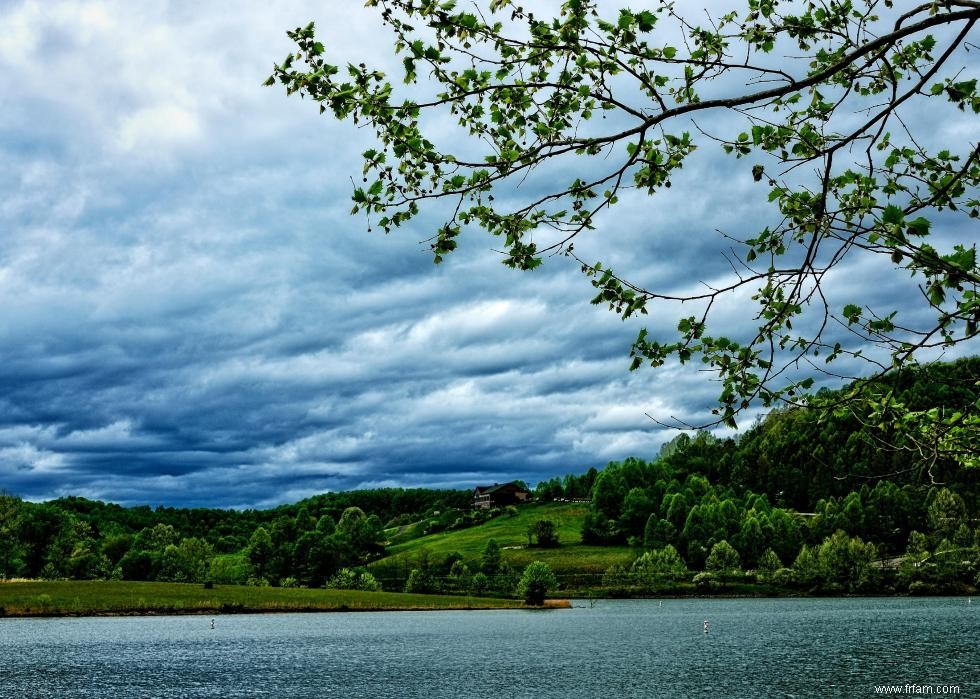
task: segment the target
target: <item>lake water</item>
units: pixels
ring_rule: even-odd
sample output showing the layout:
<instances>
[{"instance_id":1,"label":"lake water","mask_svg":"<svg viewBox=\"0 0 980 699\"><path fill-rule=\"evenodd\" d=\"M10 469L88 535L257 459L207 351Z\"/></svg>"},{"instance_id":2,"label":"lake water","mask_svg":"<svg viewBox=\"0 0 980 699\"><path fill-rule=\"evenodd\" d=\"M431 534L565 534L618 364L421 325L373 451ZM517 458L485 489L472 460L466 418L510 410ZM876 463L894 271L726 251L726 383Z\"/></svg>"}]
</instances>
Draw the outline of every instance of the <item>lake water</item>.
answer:
<instances>
[{"instance_id":1,"label":"lake water","mask_svg":"<svg viewBox=\"0 0 980 699\"><path fill-rule=\"evenodd\" d=\"M875 685L957 685L961 696L980 696L980 602L957 598L871 599L689 600L601 601L593 608L583 601L571 610L296 614L216 616L214 631L207 616L64 619L0 619L0 697L308 697L545 698L610 697L873 697ZM703 620L708 619L711 632L703 634Z\"/></svg>"}]
</instances>

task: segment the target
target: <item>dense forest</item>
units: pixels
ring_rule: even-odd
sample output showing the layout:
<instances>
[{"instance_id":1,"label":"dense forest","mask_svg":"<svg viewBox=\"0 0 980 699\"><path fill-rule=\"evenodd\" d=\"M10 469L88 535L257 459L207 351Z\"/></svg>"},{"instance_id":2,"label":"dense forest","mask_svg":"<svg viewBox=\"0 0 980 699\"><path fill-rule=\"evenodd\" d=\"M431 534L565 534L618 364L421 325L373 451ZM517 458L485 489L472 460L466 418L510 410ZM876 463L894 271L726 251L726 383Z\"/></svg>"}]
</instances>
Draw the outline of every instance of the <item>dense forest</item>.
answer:
<instances>
[{"instance_id":1,"label":"dense forest","mask_svg":"<svg viewBox=\"0 0 980 699\"><path fill-rule=\"evenodd\" d=\"M461 510L469 505L471 494L466 491L389 488L324 494L269 510L237 510L125 507L71 496L39 504L22 501L11 495L0 495L0 577L87 578L267 584L302 584L321 586L341 568L358 564L381 554L384 525L396 526L426 513Z\"/></svg>"},{"instance_id":2,"label":"dense forest","mask_svg":"<svg viewBox=\"0 0 980 699\"><path fill-rule=\"evenodd\" d=\"M534 493L538 501L589 500L581 535L584 544L633 547L635 562L608 570L601 583L604 588L640 593L672 580L688 580L706 591L737 580L763 581L787 588L836 592L965 590L976 584L980 557L980 471L941 460L925 463L917 452L870 430L852 417L789 409L776 411L737 438L718 439L705 432L679 435L649 461L633 458L538 483ZM0 577L151 580L377 588L380 584L360 566L383 556L390 536L421 523L420 534L472 527L504 512L470 510L470 491L389 488L325 494L269 510L230 510L129 507L70 497L43 503L24 502L12 494L0 495ZM951 408L976 400L980 357L928 367L897 382L896 397L912 409ZM423 561L409 577L414 590L432 587L439 571L459 579L476 566L498 573L500 554L491 547L483 562Z\"/></svg>"},{"instance_id":3,"label":"dense forest","mask_svg":"<svg viewBox=\"0 0 980 699\"><path fill-rule=\"evenodd\" d=\"M699 580L711 585L713 573L729 579L742 570L763 571L771 581L824 591L955 590L977 583L980 566L980 469L963 467L951 460L926 461L894 435L875 434L852 415L790 410L775 411L738 438L719 440L704 431L692 437L684 433L666 445L652 462L632 458L578 478L571 476L537 484L538 499L576 498L587 489L593 501L583 529L583 541L598 544L626 543L649 552L638 558L631 571L609 571L611 579L642 586L643 576L676 577L686 571L708 571ZM894 400L918 411L938 406L949 411L978 400L979 358L936 364L894 380Z\"/></svg>"}]
</instances>

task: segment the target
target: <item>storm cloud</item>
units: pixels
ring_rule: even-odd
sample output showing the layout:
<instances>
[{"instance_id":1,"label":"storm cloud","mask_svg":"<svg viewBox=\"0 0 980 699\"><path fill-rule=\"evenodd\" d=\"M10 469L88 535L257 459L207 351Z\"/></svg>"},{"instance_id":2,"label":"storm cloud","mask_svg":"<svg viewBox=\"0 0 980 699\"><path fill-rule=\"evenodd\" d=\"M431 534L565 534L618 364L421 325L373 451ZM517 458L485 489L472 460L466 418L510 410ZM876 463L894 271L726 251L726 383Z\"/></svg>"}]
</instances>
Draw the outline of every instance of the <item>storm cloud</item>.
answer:
<instances>
[{"instance_id":1,"label":"storm cloud","mask_svg":"<svg viewBox=\"0 0 980 699\"><path fill-rule=\"evenodd\" d=\"M460 252L434 267L426 244L434 217L390 237L368 232L364 219L349 217L351 175L358 173L367 134L317 115L315 108L259 85L291 47L283 31L314 19L329 37L331 54L391 65L390 37L379 35L375 15L351 3L237 3L235 10L187 2L13 2L0 7L0 160L0 488L34 500L73 494L125 503L243 507L273 505L327 490L382 486L460 487L518 478L531 482L633 455L650 458L674 433L649 418L705 421L718 388L694 366L628 373L628 349L640 326L587 304L593 290L570 261L559 257L529 275L505 269L487 238L464 236ZM750 229L766 195L716 153L694 163L668 195L626 200L579 249L662 285L697 284L690 270L725 272L719 228L738 235ZM859 294L882 288L872 272L849 278ZM677 319L669 314L649 318L650 327L671 327Z\"/></svg>"}]
</instances>

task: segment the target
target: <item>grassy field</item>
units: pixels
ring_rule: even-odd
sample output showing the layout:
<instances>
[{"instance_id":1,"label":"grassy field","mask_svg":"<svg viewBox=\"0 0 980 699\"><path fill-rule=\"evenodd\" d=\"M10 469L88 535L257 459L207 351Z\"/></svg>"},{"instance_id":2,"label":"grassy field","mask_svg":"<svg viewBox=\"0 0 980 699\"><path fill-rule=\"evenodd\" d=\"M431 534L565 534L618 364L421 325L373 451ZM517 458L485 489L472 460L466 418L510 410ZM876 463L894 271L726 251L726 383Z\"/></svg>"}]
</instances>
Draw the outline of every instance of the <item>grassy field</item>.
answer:
<instances>
[{"instance_id":1,"label":"grassy field","mask_svg":"<svg viewBox=\"0 0 980 699\"><path fill-rule=\"evenodd\" d=\"M388 556L370 565L373 569L410 568L423 548L435 559L444 558L448 553L459 552L468 561L478 562L486 544L492 537L502 548L503 561L519 569L536 560L545 561L557 573L601 573L614 563L629 563L636 554L627 546L590 546L581 544L581 527L589 505L581 503L542 503L519 506L517 516L502 515L475 527L424 536L387 547ZM557 526L560 545L557 549L528 548L526 531L531 524L542 519L552 520Z\"/></svg>"},{"instance_id":2,"label":"grassy field","mask_svg":"<svg viewBox=\"0 0 980 699\"><path fill-rule=\"evenodd\" d=\"M212 589L205 589L202 585L190 584L114 581L33 581L0 583L0 616L42 616L136 614L207 614L261 612L422 610L520 608L521 601L491 598L313 589L230 586L217 585Z\"/></svg>"},{"instance_id":3,"label":"grassy field","mask_svg":"<svg viewBox=\"0 0 980 699\"><path fill-rule=\"evenodd\" d=\"M394 545L412 540L420 537L425 526L425 522L416 522L411 524L386 530L384 533L390 545Z\"/></svg>"}]
</instances>

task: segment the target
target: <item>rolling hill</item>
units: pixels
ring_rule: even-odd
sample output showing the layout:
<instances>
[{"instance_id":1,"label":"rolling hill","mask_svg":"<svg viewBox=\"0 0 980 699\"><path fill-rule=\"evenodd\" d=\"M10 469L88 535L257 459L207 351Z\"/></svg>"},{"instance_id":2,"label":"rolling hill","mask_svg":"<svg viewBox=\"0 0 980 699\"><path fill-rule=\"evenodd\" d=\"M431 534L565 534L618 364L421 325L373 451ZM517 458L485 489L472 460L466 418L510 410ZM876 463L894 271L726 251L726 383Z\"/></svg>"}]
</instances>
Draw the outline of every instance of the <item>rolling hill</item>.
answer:
<instances>
[{"instance_id":1,"label":"rolling hill","mask_svg":"<svg viewBox=\"0 0 980 699\"><path fill-rule=\"evenodd\" d=\"M502 515L482 524L464 529L432 534L387 546L387 555L367 566L376 574L385 577L395 571L407 571L413 567L421 554L438 561L453 553L460 553L473 570L477 568L484 548L490 539L495 539L502 549L502 561L518 570L535 560L545 561L557 574L589 573L598 575L615 563L627 563L635 557L635 552L626 546L602 546L584 545L581 541L582 522L588 510L587 503L536 503L518 506L516 515ZM552 549L528 547L527 528L536 522L545 519L554 522L557 528L560 546Z\"/></svg>"}]
</instances>

